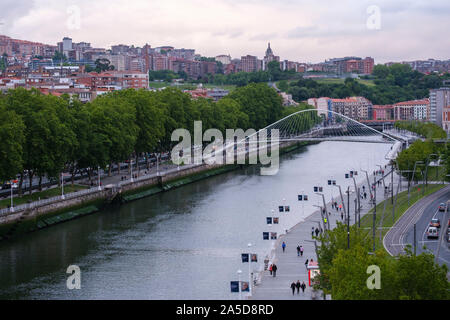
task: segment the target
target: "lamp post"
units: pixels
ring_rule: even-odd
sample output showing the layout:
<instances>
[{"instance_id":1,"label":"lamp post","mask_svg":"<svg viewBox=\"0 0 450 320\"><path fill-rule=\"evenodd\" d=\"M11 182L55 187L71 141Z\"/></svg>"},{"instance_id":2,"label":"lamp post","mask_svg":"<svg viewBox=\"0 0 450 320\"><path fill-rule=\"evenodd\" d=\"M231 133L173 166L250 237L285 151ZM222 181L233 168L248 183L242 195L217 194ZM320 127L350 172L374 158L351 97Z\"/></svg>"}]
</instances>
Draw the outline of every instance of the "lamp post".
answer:
<instances>
[{"instance_id":1,"label":"lamp post","mask_svg":"<svg viewBox=\"0 0 450 320\"><path fill-rule=\"evenodd\" d=\"M340 195L341 199L342 207L343 205L344 214L345 216L347 211L346 210L345 204L342 193L341 188L341 186L339 185L334 185L334 186L339 188Z\"/></svg>"},{"instance_id":2,"label":"lamp post","mask_svg":"<svg viewBox=\"0 0 450 320\"><path fill-rule=\"evenodd\" d=\"M9 182L11 183L11 201L10 212L14 212L13 199L13 190L14 184L12 182L14 181Z\"/></svg>"},{"instance_id":3,"label":"lamp post","mask_svg":"<svg viewBox=\"0 0 450 320\"><path fill-rule=\"evenodd\" d=\"M374 206L373 223L373 252L375 252L375 237L376 219L376 176L374 176L374 182L373 186L374 190L374 195L373 202Z\"/></svg>"},{"instance_id":4,"label":"lamp post","mask_svg":"<svg viewBox=\"0 0 450 320\"><path fill-rule=\"evenodd\" d=\"M102 188L101 188L100 173L100 166L98 166L98 172L97 170L98 174L98 189L100 192Z\"/></svg>"},{"instance_id":5,"label":"lamp post","mask_svg":"<svg viewBox=\"0 0 450 320\"><path fill-rule=\"evenodd\" d=\"M372 190L371 185L369 179L368 172L366 170L362 170L361 168L361 171L365 172L368 185L368 188L370 192L371 198L373 198Z\"/></svg>"},{"instance_id":6,"label":"lamp post","mask_svg":"<svg viewBox=\"0 0 450 320\"><path fill-rule=\"evenodd\" d=\"M241 277L242 271L240 269L237 271L238 277L238 282L239 296L239 300L242 300L241 282Z\"/></svg>"},{"instance_id":7,"label":"lamp post","mask_svg":"<svg viewBox=\"0 0 450 320\"><path fill-rule=\"evenodd\" d=\"M61 183L62 188L62 192L61 199L65 199L64 190L64 175L65 174L61 173L61 179L62 185Z\"/></svg>"},{"instance_id":8,"label":"lamp post","mask_svg":"<svg viewBox=\"0 0 450 320\"><path fill-rule=\"evenodd\" d=\"M322 218L324 222L325 230L327 229L330 230L330 226L329 219L328 211L326 205L325 197L323 193L315 193L318 195L322 196L323 203L324 207L323 207L325 211L325 218L322 214ZM326 218L326 222L325 220Z\"/></svg>"},{"instance_id":9,"label":"lamp post","mask_svg":"<svg viewBox=\"0 0 450 320\"><path fill-rule=\"evenodd\" d=\"M249 253L249 263L249 291L250 295L252 295L253 279L251 271L251 251L252 244L250 243L248 243Z\"/></svg>"}]
</instances>

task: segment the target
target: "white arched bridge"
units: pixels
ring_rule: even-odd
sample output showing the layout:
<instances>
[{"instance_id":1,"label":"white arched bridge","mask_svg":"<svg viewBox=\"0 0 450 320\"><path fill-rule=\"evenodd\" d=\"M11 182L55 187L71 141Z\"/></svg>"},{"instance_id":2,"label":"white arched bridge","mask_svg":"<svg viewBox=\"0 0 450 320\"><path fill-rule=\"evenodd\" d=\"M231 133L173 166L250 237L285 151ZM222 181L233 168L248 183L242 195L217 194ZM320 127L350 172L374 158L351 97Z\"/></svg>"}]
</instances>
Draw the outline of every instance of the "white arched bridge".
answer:
<instances>
[{"instance_id":1,"label":"white arched bridge","mask_svg":"<svg viewBox=\"0 0 450 320\"><path fill-rule=\"evenodd\" d=\"M246 132L245 136L236 136L233 140L227 138L226 142L213 150L211 156L219 155L222 152L226 152L236 150L241 150L237 153L248 153L270 144L274 147L274 144L285 145L291 143L305 141L342 141L372 143L384 143L401 145L400 141L389 135L368 126L349 117L333 111L327 111L323 114L319 114L317 109L305 109L291 114L258 131Z\"/></svg>"}]
</instances>

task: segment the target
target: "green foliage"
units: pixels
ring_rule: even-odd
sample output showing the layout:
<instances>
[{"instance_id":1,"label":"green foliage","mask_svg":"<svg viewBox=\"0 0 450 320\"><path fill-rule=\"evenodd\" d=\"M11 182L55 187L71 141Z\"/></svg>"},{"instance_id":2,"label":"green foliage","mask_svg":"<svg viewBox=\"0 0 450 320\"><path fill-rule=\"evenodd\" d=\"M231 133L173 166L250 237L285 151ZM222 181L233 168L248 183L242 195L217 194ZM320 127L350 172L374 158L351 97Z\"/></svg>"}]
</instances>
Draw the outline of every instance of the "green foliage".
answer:
<instances>
[{"instance_id":1,"label":"green foliage","mask_svg":"<svg viewBox=\"0 0 450 320\"><path fill-rule=\"evenodd\" d=\"M21 117L17 115L14 111L10 111L0 104L0 181L8 180L16 177L16 174L22 170L23 162L23 151L22 146L24 142L24 134L25 126Z\"/></svg>"},{"instance_id":2,"label":"green foliage","mask_svg":"<svg viewBox=\"0 0 450 320\"><path fill-rule=\"evenodd\" d=\"M344 83L323 83L309 79L301 79L290 83L288 91L296 101L302 101L311 98L322 97L339 98L343 98L351 96L363 96L368 99L374 104L391 104L403 101L426 98L429 94L429 89L438 87L442 84L442 80L450 78L450 74L447 73L442 76L434 75L425 75L417 71L413 71L409 65L395 64L389 67L382 65L376 65L373 72L374 80L374 85L368 85L350 78L346 79Z\"/></svg>"},{"instance_id":3,"label":"green foliage","mask_svg":"<svg viewBox=\"0 0 450 320\"><path fill-rule=\"evenodd\" d=\"M417 133L417 134L426 138L427 139L443 139L447 138L447 134L442 128L437 125L433 123L428 122L410 121L404 122L406 121L399 121L394 124L395 128L400 129L406 130Z\"/></svg>"},{"instance_id":4,"label":"green foliage","mask_svg":"<svg viewBox=\"0 0 450 320\"><path fill-rule=\"evenodd\" d=\"M202 120L204 132L210 128L217 128L225 134L226 129L235 129L262 128L288 114L308 107L306 106L283 108L281 98L274 89L265 84L252 84L241 88L217 102L210 99L201 99L193 100L189 94L175 88L168 88L157 92L130 89L113 92L99 96L92 103L82 104L76 97L43 95L36 89L28 90L20 88L9 91L0 97L0 179L9 179L27 170L31 179L35 176L58 177L64 169L74 174L85 168L91 176L93 170L99 166L105 169L110 163L120 162L149 152L168 151L177 143L171 141L172 132L179 128L187 128L192 134L194 121Z\"/></svg>"},{"instance_id":5,"label":"green foliage","mask_svg":"<svg viewBox=\"0 0 450 320\"><path fill-rule=\"evenodd\" d=\"M95 61L96 69L95 67L95 71L98 73L100 73L106 71L114 70L114 65L111 65L111 63L108 59L104 58L100 58Z\"/></svg>"},{"instance_id":6,"label":"green foliage","mask_svg":"<svg viewBox=\"0 0 450 320\"><path fill-rule=\"evenodd\" d=\"M229 98L236 100L241 106L241 110L248 115L250 121L248 126L255 129L261 129L278 120L282 115L283 110L282 99L274 89L270 88L265 84L250 84L244 87L238 88L229 95Z\"/></svg>"},{"instance_id":7,"label":"green foliage","mask_svg":"<svg viewBox=\"0 0 450 320\"><path fill-rule=\"evenodd\" d=\"M347 248L347 227L339 222L337 227L331 231L327 231L319 238L321 245L318 250L318 260L321 272L319 279L319 287L327 293L331 293L334 300L379 300L386 299L390 300L407 299L450 299L449 292L450 286L446 277L447 267L436 264L432 254L425 253L415 257L409 250L397 259L393 259L381 250L369 255L371 248L369 239L365 237L366 233L354 226L350 227L350 249ZM367 274L367 268L373 265L378 266L380 270L381 289L368 289L367 280L371 274Z\"/></svg>"}]
</instances>

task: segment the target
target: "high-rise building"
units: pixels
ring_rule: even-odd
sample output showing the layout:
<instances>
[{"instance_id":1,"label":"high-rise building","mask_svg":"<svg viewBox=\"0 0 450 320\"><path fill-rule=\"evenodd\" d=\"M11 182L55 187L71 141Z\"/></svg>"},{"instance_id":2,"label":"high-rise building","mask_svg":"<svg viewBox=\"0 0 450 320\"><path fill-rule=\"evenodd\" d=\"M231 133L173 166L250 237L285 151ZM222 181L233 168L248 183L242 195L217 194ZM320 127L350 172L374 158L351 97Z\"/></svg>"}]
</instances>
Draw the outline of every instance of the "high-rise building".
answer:
<instances>
[{"instance_id":1,"label":"high-rise building","mask_svg":"<svg viewBox=\"0 0 450 320\"><path fill-rule=\"evenodd\" d=\"M241 59L241 71L246 72L254 72L258 71L258 58L255 56L248 55L246 56L242 56Z\"/></svg>"},{"instance_id":2,"label":"high-rise building","mask_svg":"<svg viewBox=\"0 0 450 320\"><path fill-rule=\"evenodd\" d=\"M438 126L443 127L443 118L444 108L450 107L450 87L442 87L444 88L430 90L430 121L438 125Z\"/></svg>"},{"instance_id":3,"label":"high-rise building","mask_svg":"<svg viewBox=\"0 0 450 320\"><path fill-rule=\"evenodd\" d=\"M230 64L231 62L231 56L229 55L219 55L215 57L216 61L220 62L224 65Z\"/></svg>"}]
</instances>

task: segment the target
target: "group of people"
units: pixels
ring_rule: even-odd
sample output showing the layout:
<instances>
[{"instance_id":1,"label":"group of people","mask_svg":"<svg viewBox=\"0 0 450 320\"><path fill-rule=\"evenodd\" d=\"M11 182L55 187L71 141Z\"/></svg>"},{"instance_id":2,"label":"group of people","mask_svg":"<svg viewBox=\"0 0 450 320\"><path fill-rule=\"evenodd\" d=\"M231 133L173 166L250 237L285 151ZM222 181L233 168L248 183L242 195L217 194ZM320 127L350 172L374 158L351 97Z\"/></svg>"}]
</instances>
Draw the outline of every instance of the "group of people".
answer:
<instances>
[{"instance_id":1,"label":"group of people","mask_svg":"<svg viewBox=\"0 0 450 320\"><path fill-rule=\"evenodd\" d=\"M277 268L276 264L271 264L269 267L270 276L271 275L273 275L273 277L276 277Z\"/></svg>"},{"instance_id":2,"label":"group of people","mask_svg":"<svg viewBox=\"0 0 450 320\"><path fill-rule=\"evenodd\" d=\"M293 296L295 294L295 290L297 290L297 294L299 294L300 289L302 289L302 293L304 293L306 288L306 285L303 281L301 284L299 280L296 281L298 282L292 282L290 287L291 287Z\"/></svg>"}]
</instances>

